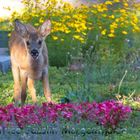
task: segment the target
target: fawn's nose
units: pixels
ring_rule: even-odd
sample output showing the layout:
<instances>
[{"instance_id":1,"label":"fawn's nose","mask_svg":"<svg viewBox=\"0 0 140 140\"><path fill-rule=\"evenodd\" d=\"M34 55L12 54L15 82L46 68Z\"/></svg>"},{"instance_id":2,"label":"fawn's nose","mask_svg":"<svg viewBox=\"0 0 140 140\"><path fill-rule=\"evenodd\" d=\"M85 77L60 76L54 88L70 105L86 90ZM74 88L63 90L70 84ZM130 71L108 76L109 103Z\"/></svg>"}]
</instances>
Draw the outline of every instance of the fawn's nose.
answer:
<instances>
[{"instance_id":1,"label":"fawn's nose","mask_svg":"<svg viewBox=\"0 0 140 140\"><path fill-rule=\"evenodd\" d=\"M39 53L38 50L34 49L31 51L31 55L34 59L38 57Z\"/></svg>"}]
</instances>

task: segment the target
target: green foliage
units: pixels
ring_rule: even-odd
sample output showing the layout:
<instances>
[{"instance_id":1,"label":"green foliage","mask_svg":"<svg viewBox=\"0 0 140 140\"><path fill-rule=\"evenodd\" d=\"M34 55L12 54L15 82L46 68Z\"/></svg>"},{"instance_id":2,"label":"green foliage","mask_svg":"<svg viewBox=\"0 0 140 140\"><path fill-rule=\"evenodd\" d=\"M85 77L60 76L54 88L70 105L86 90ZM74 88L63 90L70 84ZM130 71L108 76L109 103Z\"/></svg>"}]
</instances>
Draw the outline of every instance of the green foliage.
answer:
<instances>
[{"instance_id":1,"label":"green foliage","mask_svg":"<svg viewBox=\"0 0 140 140\"><path fill-rule=\"evenodd\" d=\"M67 54L70 50L70 47L66 47L66 44L62 43L61 42L61 46L58 41L54 41L50 38L52 37L48 37L46 41L46 42L48 49L49 64L52 66L60 67L68 65L67 64Z\"/></svg>"},{"instance_id":2,"label":"green foliage","mask_svg":"<svg viewBox=\"0 0 140 140\"><path fill-rule=\"evenodd\" d=\"M118 76L111 75L111 79L112 80L108 79L108 75L105 73L108 73L108 70L104 71L104 80L100 73L98 75L98 70L94 71L94 74L88 75L91 72L85 73L87 71L80 72L76 72L68 71L67 68L62 68L50 67L49 70L49 75L50 83L53 99L54 101L59 102L65 98L67 98L71 101L74 102L79 101L77 102L87 101L91 101L95 100L98 101L102 101L108 99L115 99L118 92L118 86L123 74L117 77ZM128 96L129 101L125 98L128 103L133 103L133 105L135 101L131 99L139 98L139 90L140 92L139 84L139 80L134 78L135 79L130 78L132 73L128 74L124 80L121 86L120 91L120 95L123 95L118 99L123 99L123 96ZM0 82L0 101L2 105L5 105L11 102L12 102L13 90L13 80L11 72L7 73L9 74L4 75L0 74L1 79ZM40 81L39 80L36 84L37 94L39 103L40 103L46 100L43 94L43 90L42 85ZM30 96L30 94L28 94L27 103L32 103ZM130 97L130 96L135 89L135 92L131 98ZM99 79L101 80L97 80L97 78Z\"/></svg>"}]
</instances>

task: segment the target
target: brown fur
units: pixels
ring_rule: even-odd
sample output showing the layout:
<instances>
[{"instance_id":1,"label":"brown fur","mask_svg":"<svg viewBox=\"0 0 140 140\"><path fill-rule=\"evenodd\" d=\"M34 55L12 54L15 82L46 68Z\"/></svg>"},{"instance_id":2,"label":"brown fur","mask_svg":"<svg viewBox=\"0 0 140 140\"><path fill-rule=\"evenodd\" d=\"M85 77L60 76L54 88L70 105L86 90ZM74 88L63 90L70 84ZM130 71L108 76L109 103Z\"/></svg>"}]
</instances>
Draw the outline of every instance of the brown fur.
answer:
<instances>
[{"instance_id":1,"label":"brown fur","mask_svg":"<svg viewBox=\"0 0 140 140\"><path fill-rule=\"evenodd\" d=\"M40 54L37 60L34 60L31 56L27 49L24 37L23 37L15 30L14 30L11 35L11 37L9 43L10 52L11 58L12 69L14 81L14 98L15 102L19 102L17 101L20 100L21 97L22 106L23 105L26 99L26 87L28 82L28 87L32 97L33 102L36 103L37 99L36 98L36 92L34 86L34 81L37 80L41 80L43 84L44 92L44 94L46 98L50 103L51 99L51 96L49 87L48 76L48 53L45 41L43 41L41 46L42 48L40 52ZM34 42L35 46L37 43L36 41L40 38L43 38L38 30L36 29L32 26L28 24L29 25L25 25L23 24L26 28L28 31L28 40L33 42L34 40L35 44Z\"/></svg>"}]
</instances>

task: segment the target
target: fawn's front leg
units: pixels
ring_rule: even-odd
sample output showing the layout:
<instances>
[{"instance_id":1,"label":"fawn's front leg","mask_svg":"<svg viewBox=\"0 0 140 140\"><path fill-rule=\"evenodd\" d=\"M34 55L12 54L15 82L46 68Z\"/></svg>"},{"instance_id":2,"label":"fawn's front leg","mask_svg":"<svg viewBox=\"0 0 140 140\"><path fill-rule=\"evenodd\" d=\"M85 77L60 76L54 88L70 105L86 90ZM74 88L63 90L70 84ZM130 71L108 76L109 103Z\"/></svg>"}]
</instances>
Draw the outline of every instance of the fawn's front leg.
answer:
<instances>
[{"instance_id":1,"label":"fawn's front leg","mask_svg":"<svg viewBox=\"0 0 140 140\"><path fill-rule=\"evenodd\" d=\"M34 80L28 77L28 83L27 81L29 91L31 95L32 99L32 100L34 103L34 105L37 101L36 95L36 91L34 85Z\"/></svg>"},{"instance_id":2,"label":"fawn's front leg","mask_svg":"<svg viewBox=\"0 0 140 140\"><path fill-rule=\"evenodd\" d=\"M21 105L23 106L25 102L27 95L26 91L27 83L27 75L25 75L23 71L20 71L21 83Z\"/></svg>"},{"instance_id":3,"label":"fawn's front leg","mask_svg":"<svg viewBox=\"0 0 140 140\"><path fill-rule=\"evenodd\" d=\"M42 79L43 84L44 94L48 102L51 102L51 94L49 86L48 74L48 70L47 70L43 72Z\"/></svg>"},{"instance_id":4,"label":"fawn's front leg","mask_svg":"<svg viewBox=\"0 0 140 140\"><path fill-rule=\"evenodd\" d=\"M12 71L14 82L14 95L13 96L15 104L19 104L18 103L21 99L21 92L20 83L19 72L19 68L16 66L12 65Z\"/></svg>"}]
</instances>

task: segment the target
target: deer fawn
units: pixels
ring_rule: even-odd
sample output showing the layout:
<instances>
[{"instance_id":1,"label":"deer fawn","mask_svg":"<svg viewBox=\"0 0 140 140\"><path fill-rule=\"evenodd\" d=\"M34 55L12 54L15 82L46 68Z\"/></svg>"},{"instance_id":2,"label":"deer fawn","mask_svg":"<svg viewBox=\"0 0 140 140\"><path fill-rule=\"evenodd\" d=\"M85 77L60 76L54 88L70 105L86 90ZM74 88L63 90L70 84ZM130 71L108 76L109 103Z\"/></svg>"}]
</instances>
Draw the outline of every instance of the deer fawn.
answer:
<instances>
[{"instance_id":1,"label":"deer fawn","mask_svg":"<svg viewBox=\"0 0 140 140\"><path fill-rule=\"evenodd\" d=\"M15 20L15 30L12 32L9 43L10 52L11 60L12 70L14 81L14 99L16 104L21 98L21 104L24 105L26 98L27 94L26 93L26 89L27 85L33 101L35 104L37 100L36 97L36 92L34 86L34 81L37 80L41 80L43 84L44 94L49 103L51 100L51 96L48 79L48 53L47 48L45 42L45 38L50 34L51 28L51 24L50 20L46 20L38 29L35 28L29 24L24 24L19 21L20 20Z\"/></svg>"}]
</instances>

